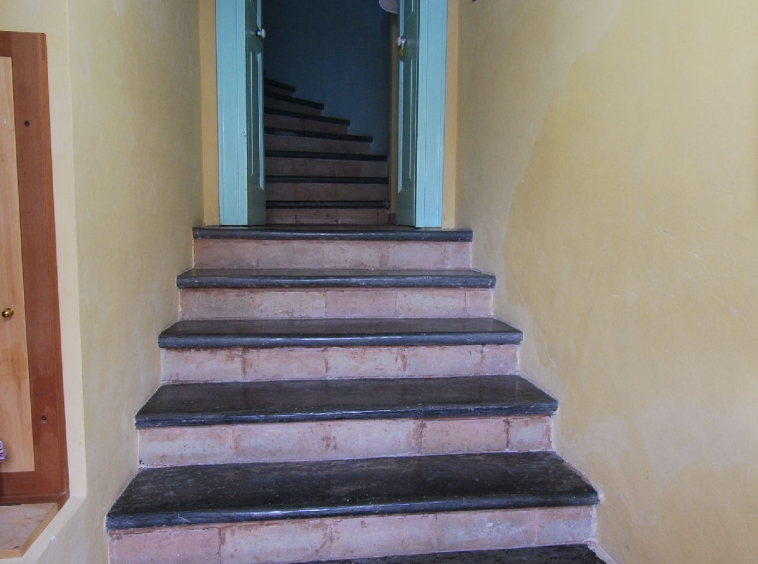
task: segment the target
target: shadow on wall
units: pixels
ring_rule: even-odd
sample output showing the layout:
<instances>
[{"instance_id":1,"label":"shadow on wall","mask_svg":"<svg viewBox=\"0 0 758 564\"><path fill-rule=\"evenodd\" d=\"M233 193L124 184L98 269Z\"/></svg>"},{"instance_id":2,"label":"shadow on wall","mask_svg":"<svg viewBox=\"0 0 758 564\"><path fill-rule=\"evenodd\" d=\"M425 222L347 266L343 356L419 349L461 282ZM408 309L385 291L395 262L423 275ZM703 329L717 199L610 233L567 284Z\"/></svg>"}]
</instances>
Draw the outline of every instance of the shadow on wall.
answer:
<instances>
[{"instance_id":1,"label":"shadow on wall","mask_svg":"<svg viewBox=\"0 0 758 564\"><path fill-rule=\"evenodd\" d=\"M391 15L380 8L378 0L263 0L263 23L267 33L264 56L264 68L266 77L297 86L296 96L325 103L324 115L351 119L351 134L374 136L372 153L387 155L389 148L390 82L390 43Z\"/></svg>"}]
</instances>

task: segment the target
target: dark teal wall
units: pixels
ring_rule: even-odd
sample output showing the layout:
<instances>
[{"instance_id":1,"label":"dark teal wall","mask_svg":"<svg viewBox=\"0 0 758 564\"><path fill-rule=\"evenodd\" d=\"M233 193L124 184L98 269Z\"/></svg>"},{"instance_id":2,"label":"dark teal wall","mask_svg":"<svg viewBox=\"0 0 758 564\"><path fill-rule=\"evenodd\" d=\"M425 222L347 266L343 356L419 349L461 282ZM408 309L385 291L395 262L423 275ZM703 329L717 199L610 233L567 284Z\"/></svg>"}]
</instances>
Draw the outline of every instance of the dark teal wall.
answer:
<instances>
[{"instance_id":1,"label":"dark teal wall","mask_svg":"<svg viewBox=\"0 0 758 564\"><path fill-rule=\"evenodd\" d=\"M351 133L374 136L373 153L387 154L389 146L390 83L390 15L380 8L378 0L263 0L263 22L266 33L264 57L264 69L267 77L297 86L296 96L324 103L326 107L323 115L352 119Z\"/></svg>"}]
</instances>

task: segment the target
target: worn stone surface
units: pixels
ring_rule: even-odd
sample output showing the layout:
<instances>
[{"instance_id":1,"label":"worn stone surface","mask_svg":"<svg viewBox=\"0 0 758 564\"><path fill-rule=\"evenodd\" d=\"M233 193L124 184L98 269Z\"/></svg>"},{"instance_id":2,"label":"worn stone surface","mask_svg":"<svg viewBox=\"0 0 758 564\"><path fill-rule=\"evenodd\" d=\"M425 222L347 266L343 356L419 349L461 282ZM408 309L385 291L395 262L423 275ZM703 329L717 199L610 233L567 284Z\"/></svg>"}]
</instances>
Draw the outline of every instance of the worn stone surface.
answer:
<instances>
[{"instance_id":1,"label":"worn stone surface","mask_svg":"<svg viewBox=\"0 0 758 564\"><path fill-rule=\"evenodd\" d=\"M476 345L519 344L522 339L522 332L500 321L490 318L446 318L442 319L303 319L187 320L177 322L160 334L159 345L163 348L289 347L296 346L314 347L337 346L436 345Z\"/></svg>"},{"instance_id":2,"label":"worn stone surface","mask_svg":"<svg viewBox=\"0 0 758 564\"><path fill-rule=\"evenodd\" d=\"M594 505L599 500L596 491L554 453L501 453L497 454L471 454L339 461L195 466L149 469L140 471L116 502L107 516L108 528L113 529L191 524L254 521L323 516L323 517L475 510Z\"/></svg>"},{"instance_id":3,"label":"worn stone surface","mask_svg":"<svg viewBox=\"0 0 758 564\"><path fill-rule=\"evenodd\" d=\"M557 409L557 402L537 387L519 376L482 376L462 378L372 379L330 381L315 380L162 386L136 415L137 428L161 426L202 425L225 423L252 423L324 420L494 416L499 415L550 415ZM528 434L520 429L530 429L531 419L514 419L512 430L514 436L522 437Z\"/></svg>"}]
</instances>

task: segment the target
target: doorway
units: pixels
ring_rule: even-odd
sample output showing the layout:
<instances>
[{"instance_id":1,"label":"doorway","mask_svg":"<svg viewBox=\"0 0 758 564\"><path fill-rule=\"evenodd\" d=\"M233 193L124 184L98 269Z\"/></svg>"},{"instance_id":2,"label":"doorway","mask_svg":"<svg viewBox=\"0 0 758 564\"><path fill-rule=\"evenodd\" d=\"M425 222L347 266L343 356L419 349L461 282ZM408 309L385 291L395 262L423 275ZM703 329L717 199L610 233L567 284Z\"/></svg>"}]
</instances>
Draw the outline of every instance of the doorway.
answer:
<instances>
[{"instance_id":1,"label":"doorway","mask_svg":"<svg viewBox=\"0 0 758 564\"><path fill-rule=\"evenodd\" d=\"M397 116L399 133L397 139L399 171L397 175L400 191L397 210L399 223L419 227L440 227L442 220L442 167L444 132L445 55L447 12L447 0L401 0L399 22L401 43L391 55L400 59L399 89L411 92L411 98L404 96ZM260 215L250 208L256 199L250 197L257 187L250 185L250 173L255 167L256 155L251 153L262 127L261 107L250 103L261 97L262 81L245 59L245 49L251 37L265 35L259 12L257 22L250 22L251 4L260 5L260 0L217 0L217 35L219 122L219 199L222 224L231 225L261 224ZM412 76L403 73L404 63L413 56ZM325 30L327 34L332 33L331 40L339 45L340 35L334 31ZM261 143L257 157L262 163L263 147Z\"/></svg>"}]
</instances>

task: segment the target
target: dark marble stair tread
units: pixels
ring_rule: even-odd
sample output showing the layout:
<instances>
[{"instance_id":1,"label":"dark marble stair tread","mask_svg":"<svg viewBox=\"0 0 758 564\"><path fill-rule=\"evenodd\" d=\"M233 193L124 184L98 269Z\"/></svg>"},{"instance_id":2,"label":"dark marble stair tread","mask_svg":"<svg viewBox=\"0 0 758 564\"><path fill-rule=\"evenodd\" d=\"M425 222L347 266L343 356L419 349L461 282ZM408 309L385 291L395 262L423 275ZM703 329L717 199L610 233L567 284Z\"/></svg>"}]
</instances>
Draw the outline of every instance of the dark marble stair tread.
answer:
<instances>
[{"instance_id":1,"label":"dark marble stair tread","mask_svg":"<svg viewBox=\"0 0 758 564\"><path fill-rule=\"evenodd\" d=\"M501 550L456 552L425 554L405 556L393 556L373 558L321 561L317 564L603 564L602 560L586 545L561 545L559 546L535 547ZM303 564L316 564L315 561Z\"/></svg>"},{"instance_id":2,"label":"dark marble stair tread","mask_svg":"<svg viewBox=\"0 0 758 564\"><path fill-rule=\"evenodd\" d=\"M280 82L267 77L263 78L264 85L269 85L280 89L289 91L293 93L297 90L295 86Z\"/></svg>"},{"instance_id":3,"label":"dark marble stair tread","mask_svg":"<svg viewBox=\"0 0 758 564\"><path fill-rule=\"evenodd\" d=\"M304 151L267 150L264 155L269 158L280 158L301 159L324 160L356 161L379 162L386 162L388 158L387 155L359 154L349 153L332 153L326 152Z\"/></svg>"},{"instance_id":4,"label":"dark marble stair tread","mask_svg":"<svg viewBox=\"0 0 758 564\"><path fill-rule=\"evenodd\" d=\"M383 288L405 287L426 288L494 288L496 279L493 275L473 270L382 270L348 269L191 269L177 276L177 285L181 288L323 288L346 287Z\"/></svg>"},{"instance_id":5,"label":"dark marble stair tread","mask_svg":"<svg viewBox=\"0 0 758 564\"><path fill-rule=\"evenodd\" d=\"M289 225L280 227L272 226L210 226L193 228L193 236L197 239L237 239L260 240L346 240L380 241L413 241L436 242L470 242L474 239L472 230L466 229L417 228L391 225L383 226L325 225Z\"/></svg>"},{"instance_id":6,"label":"dark marble stair tread","mask_svg":"<svg viewBox=\"0 0 758 564\"><path fill-rule=\"evenodd\" d=\"M387 185L390 180L386 177L351 177L329 176L309 176L271 175L266 177L267 183L283 183L334 184L374 184Z\"/></svg>"},{"instance_id":7,"label":"dark marble stair tread","mask_svg":"<svg viewBox=\"0 0 758 564\"><path fill-rule=\"evenodd\" d=\"M346 119L310 114L270 108L264 108L264 115L275 115L322 122L348 126L350 125L350 120Z\"/></svg>"},{"instance_id":8,"label":"dark marble stair tread","mask_svg":"<svg viewBox=\"0 0 758 564\"><path fill-rule=\"evenodd\" d=\"M318 380L179 384L162 386L138 412L136 422L137 428L246 423L266 423L333 420L462 417L522 415L552 415L558 407L557 401L520 376L498 375L453 378L360 379L348 380Z\"/></svg>"},{"instance_id":9,"label":"dark marble stair tread","mask_svg":"<svg viewBox=\"0 0 758 564\"><path fill-rule=\"evenodd\" d=\"M282 128L272 127L264 127L265 134L295 137L304 137L324 139L361 142L362 143L372 143L373 137L369 136L345 134L341 134L322 132L314 132Z\"/></svg>"},{"instance_id":10,"label":"dark marble stair tread","mask_svg":"<svg viewBox=\"0 0 758 564\"><path fill-rule=\"evenodd\" d=\"M321 103L288 95L283 95L270 92L264 92L264 106L266 98L274 100L282 101L316 109L323 110L325 106Z\"/></svg>"},{"instance_id":11,"label":"dark marble stair tread","mask_svg":"<svg viewBox=\"0 0 758 564\"><path fill-rule=\"evenodd\" d=\"M489 318L453 318L449 319L286 319L264 320L187 320L177 322L160 334L159 345L164 348L269 347L303 346L308 347L341 346L483 345L488 344L519 344L522 339L522 332L500 321Z\"/></svg>"},{"instance_id":12,"label":"dark marble stair tread","mask_svg":"<svg viewBox=\"0 0 758 564\"><path fill-rule=\"evenodd\" d=\"M109 529L298 518L395 514L591 505L598 502L596 490L552 452L525 453L474 454L287 463L241 464L173 467L141 470L116 502L106 518Z\"/></svg>"},{"instance_id":13,"label":"dark marble stair tread","mask_svg":"<svg viewBox=\"0 0 758 564\"><path fill-rule=\"evenodd\" d=\"M386 210L390 208L389 201L383 200L305 200L301 201L297 200L266 200L266 209L381 209Z\"/></svg>"}]
</instances>

